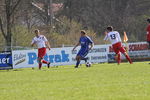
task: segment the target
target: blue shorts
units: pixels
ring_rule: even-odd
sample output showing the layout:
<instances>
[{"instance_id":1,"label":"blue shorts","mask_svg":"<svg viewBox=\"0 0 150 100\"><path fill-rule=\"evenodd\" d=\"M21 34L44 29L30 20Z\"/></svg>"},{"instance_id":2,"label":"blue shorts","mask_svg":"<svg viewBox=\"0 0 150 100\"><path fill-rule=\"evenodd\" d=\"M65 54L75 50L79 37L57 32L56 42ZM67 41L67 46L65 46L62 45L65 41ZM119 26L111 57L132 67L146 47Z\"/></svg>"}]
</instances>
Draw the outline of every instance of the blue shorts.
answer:
<instances>
[{"instance_id":1,"label":"blue shorts","mask_svg":"<svg viewBox=\"0 0 150 100\"><path fill-rule=\"evenodd\" d=\"M77 55L78 56L85 58L83 57L87 56L89 50L84 50L80 49Z\"/></svg>"}]
</instances>

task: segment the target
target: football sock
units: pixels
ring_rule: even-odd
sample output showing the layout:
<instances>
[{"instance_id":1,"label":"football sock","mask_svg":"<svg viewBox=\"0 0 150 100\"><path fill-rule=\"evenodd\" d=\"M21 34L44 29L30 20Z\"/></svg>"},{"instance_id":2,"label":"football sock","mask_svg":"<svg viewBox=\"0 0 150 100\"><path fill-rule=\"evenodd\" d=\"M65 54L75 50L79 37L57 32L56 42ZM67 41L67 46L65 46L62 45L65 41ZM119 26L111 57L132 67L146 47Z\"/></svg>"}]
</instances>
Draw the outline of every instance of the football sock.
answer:
<instances>
[{"instance_id":1,"label":"football sock","mask_svg":"<svg viewBox=\"0 0 150 100\"><path fill-rule=\"evenodd\" d=\"M132 63L132 62L129 56L127 55L126 54L126 58L130 63L131 65Z\"/></svg>"},{"instance_id":2,"label":"football sock","mask_svg":"<svg viewBox=\"0 0 150 100\"><path fill-rule=\"evenodd\" d=\"M39 63L39 69L41 69L42 65L42 63Z\"/></svg>"},{"instance_id":3,"label":"football sock","mask_svg":"<svg viewBox=\"0 0 150 100\"><path fill-rule=\"evenodd\" d=\"M48 69L50 66L50 61L47 65Z\"/></svg>"},{"instance_id":4,"label":"football sock","mask_svg":"<svg viewBox=\"0 0 150 100\"><path fill-rule=\"evenodd\" d=\"M44 60L42 60L42 63L47 64L48 64L50 63Z\"/></svg>"},{"instance_id":5,"label":"football sock","mask_svg":"<svg viewBox=\"0 0 150 100\"><path fill-rule=\"evenodd\" d=\"M122 54L118 53L118 59L117 60L119 65L121 62L121 55Z\"/></svg>"},{"instance_id":6,"label":"football sock","mask_svg":"<svg viewBox=\"0 0 150 100\"><path fill-rule=\"evenodd\" d=\"M76 66L78 67L80 63L80 59L78 62L77 60Z\"/></svg>"}]
</instances>

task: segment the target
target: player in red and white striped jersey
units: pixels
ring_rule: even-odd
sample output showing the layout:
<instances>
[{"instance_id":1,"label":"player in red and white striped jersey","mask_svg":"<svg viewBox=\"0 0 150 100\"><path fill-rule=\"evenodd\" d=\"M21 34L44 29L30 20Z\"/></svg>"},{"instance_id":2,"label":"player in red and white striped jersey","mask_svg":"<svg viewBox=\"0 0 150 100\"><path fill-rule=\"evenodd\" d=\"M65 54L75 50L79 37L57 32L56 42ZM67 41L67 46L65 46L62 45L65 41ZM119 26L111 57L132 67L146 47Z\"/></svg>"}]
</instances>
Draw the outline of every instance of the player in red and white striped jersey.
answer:
<instances>
[{"instance_id":1,"label":"player in red and white striped jersey","mask_svg":"<svg viewBox=\"0 0 150 100\"><path fill-rule=\"evenodd\" d=\"M131 65L132 63L132 62L124 47L122 46L122 42L119 32L115 31L113 31L113 27L111 26L107 27L107 29L106 35L104 39L106 41L108 41L109 40L112 44L113 49L116 54L117 54L117 60L119 65L121 62L121 53L123 53L128 61L129 61Z\"/></svg>"},{"instance_id":2,"label":"player in red and white striped jersey","mask_svg":"<svg viewBox=\"0 0 150 100\"><path fill-rule=\"evenodd\" d=\"M38 57L39 69L41 69L42 65L42 63L47 64L48 68L50 67L50 62L48 62L44 60L43 59L46 53L46 49L47 47L50 51L50 45L47 39L44 35L41 35L39 30L35 30L35 36L32 40L31 46L34 46L36 44L38 48Z\"/></svg>"}]
</instances>

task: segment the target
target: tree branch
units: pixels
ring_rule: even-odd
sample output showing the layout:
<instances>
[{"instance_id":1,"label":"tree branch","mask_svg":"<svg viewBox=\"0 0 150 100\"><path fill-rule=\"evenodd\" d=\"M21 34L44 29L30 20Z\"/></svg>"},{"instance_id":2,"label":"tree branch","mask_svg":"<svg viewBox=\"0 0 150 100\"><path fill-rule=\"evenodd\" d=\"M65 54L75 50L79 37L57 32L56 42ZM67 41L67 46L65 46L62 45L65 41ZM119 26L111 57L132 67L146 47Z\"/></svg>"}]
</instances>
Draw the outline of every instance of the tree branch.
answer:
<instances>
[{"instance_id":1,"label":"tree branch","mask_svg":"<svg viewBox=\"0 0 150 100\"><path fill-rule=\"evenodd\" d=\"M0 17L0 28L3 35L6 40L6 35L4 31L3 26L2 19Z\"/></svg>"},{"instance_id":2,"label":"tree branch","mask_svg":"<svg viewBox=\"0 0 150 100\"><path fill-rule=\"evenodd\" d=\"M21 1L22 0L18 0L14 6L13 7L10 13L10 16L13 14L16 8L19 4Z\"/></svg>"}]
</instances>

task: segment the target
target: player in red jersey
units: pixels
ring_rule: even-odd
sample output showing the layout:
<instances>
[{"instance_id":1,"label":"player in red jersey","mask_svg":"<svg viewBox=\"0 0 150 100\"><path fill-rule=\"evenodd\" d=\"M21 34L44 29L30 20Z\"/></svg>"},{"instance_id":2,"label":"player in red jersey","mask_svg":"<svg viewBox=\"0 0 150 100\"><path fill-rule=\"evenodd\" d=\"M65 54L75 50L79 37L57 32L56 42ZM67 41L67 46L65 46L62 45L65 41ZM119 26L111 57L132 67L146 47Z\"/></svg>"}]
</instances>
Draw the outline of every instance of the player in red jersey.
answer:
<instances>
[{"instance_id":1,"label":"player in red jersey","mask_svg":"<svg viewBox=\"0 0 150 100\"><path fill-rule=\"evenodd\" d=\"M147 33L147 41L149 45L148 49L150 49L150 19L147 19L148 24L149 23L146 29Z\"/></svg>"},{"instance_id":2,"label":"player in red jersey","mask_svg":"<svg viewBox=\"0 0 150 100\"><path fill-rule=\"evenodd\" d=\"M42 63L47 64L48 68L50 67L50 62L48 62L44 60L43 59L46 53L46 49L47 47L50 51L50 45L48 41L44 35L41 35L39 30L35 30L35 36L32 40L31 46L34 46L36 44L38 48L38 57L39 69L41 69L42 65Z\"/></svg>"},{"instance_id":3,"label":"player in red jersey","mask_svg":"<svg viewBox=\"0 0 150 100\"><path fill-rule=\"evenodd\" d=\"M112 44L113 49L114 51L117 55L117 58L118 66L121 62L121 53L123 53L128 61L129 61L131 65L132 63L132 62L124 47L122 46L122 42L119 32L115 31L113 31L113 27L112 26L108 26L110 27L107 27L107 32L105 33L106 35L104 39L105 41L109 40Z\"/></svg>"}]
</instances>

